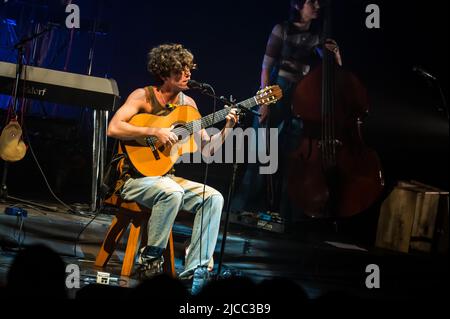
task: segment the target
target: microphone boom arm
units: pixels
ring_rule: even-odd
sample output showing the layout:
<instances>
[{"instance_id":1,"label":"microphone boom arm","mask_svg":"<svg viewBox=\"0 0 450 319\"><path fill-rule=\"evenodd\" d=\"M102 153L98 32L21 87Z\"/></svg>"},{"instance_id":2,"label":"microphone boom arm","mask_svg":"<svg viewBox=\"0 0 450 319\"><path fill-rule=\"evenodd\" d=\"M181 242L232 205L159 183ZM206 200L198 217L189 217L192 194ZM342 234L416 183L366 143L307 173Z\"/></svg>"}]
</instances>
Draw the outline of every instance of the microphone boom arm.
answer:
<instances>
[{"instance_id":1,"label":"microphone boom arm","mask_svg":"<svg viewBox=\"0 0 450 319\"><path fill-rule=\"evenodd\" d=\"M218 96L213 93L212 92L211 87L209 84L205 83L200 83L196 81L192 80L189 80L188 85L188 87L192 89L196 89L200 90L200 93L211 97L217 101L219 101L226 105L229 105L230 107L239 109L240 111L249 112L256 116L260 116L262 115L258 112L254 110L248 109L244 107L239 104L235 104L235 102L228 99L223 96Z\"/></svg>"}]
</instances>

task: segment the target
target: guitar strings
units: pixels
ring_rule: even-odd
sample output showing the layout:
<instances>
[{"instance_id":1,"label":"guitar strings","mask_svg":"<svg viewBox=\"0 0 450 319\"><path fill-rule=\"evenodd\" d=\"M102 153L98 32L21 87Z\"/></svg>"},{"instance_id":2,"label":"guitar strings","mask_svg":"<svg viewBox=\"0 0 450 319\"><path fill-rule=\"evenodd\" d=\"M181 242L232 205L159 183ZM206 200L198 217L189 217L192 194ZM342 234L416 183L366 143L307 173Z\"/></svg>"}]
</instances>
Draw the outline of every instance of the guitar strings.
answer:
<instances>
[{"instance_id":1,"label":"guitar strings","mask_svg":"<svg viewBox=\"0 0 450 319\"><path fill-rule=\"evenodd\" d=\"M208 115L200 119L189 122L175 128L171 131L175 134L184 138L183 134L187 131L190 135L197 131L196 129L194 132L194 127L200 130L214 124L216 118L222 120L225 118L229 111L230 106ZM240 102L236 105L242 105L244 108L249 109L255 105L259 104L256 96ZM154 136L150 136L146 138L147 143L155 144L158 142L157 138ZM274 96L270 97L270 96L265 99L276 101L276 99ZM272 91L268 92L264 92L269 94L273 92ZM260 96L260 98L263 97L263 92Z\"/></svg>"}]
</instances>

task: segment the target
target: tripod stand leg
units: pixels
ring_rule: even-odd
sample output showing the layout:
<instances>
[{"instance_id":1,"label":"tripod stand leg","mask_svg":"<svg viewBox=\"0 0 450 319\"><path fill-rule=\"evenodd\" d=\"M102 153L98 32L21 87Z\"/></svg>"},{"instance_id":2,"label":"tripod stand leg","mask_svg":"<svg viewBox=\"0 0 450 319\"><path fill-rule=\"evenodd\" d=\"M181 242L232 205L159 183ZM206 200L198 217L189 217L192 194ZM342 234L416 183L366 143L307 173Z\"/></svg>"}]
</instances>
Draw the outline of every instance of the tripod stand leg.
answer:
<instances>
[{"instance_id":1,"label":"tripod stand leg","mask_svg":"<svg viewBox=\"0 0 450 319\"><path fill-rule=\"evenodd\" d=\"M48 206L30 201L18 198L17 197L7 196L6 199L29 205L32 206L38 207L46 210L53 211L57 211L57 207L53 206Z\"/></svg>"},{"instance_id":2,"label":"tripod stand leg","mask_svg":"<svg viewBox=\"0 0 450 319\"><path fill-rule=\"evenodd\" d=\"M231 207L231 199L234 192L235 179L237 170L237 163L233 163L233 169L232 180L230 184L227 201L226 210L225 222L222 239L221 245L220 256L219 254L218 266L217 277L219 277L221 273L224 253L226 241L228 229L229 220L229 216Z\"/></svg>"}]
</instances>

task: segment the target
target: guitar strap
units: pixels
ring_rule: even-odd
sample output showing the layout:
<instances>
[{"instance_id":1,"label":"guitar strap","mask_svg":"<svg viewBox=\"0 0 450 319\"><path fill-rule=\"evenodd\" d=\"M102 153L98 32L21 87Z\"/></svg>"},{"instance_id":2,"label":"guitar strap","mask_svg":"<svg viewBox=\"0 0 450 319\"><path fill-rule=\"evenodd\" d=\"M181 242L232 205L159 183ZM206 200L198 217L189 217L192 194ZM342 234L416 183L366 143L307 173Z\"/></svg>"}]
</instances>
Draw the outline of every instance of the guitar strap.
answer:
<instances>
[{"instance_id":1,"label":"guitar strap","mask_svg":"<svg viewBox=\"0 0 450 319\"><path fill-rule=\"evenodd\" d=\"M180 92L179 101L180 105L184 105L185 103L185 96L183 92Z\"/></svg>"},{"instance_id":2,"label":"guitar strap","mask_svg":"<svg viewBox=\"0 0 450 319\"><path fill-rule=\"evenodd\" d=\"M120 146L121 152L117 153L116 156L121 156L122 161L121 159L118 164L116 169L120 174L120 178L122 178L125 176L131 177L134 178L144 177L133 165L130 160L125 148L123 144L123 141L119 140L119 144Z\"/></svg>"}]
</instances>

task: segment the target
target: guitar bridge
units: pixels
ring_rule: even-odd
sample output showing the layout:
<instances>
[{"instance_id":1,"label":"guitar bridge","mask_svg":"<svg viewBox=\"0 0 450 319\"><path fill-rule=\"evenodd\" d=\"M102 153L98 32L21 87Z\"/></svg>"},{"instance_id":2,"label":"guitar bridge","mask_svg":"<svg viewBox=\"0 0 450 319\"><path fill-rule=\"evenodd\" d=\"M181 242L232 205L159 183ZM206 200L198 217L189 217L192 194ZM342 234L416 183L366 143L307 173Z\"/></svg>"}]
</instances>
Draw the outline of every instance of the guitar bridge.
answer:
<instances>
[{"instance_id":1,"label":"guitar bridge","mask_svg":"<svg viewBox=\"0 0 450 319\"><path fill-rule=\"evenodd\" d=\"M160 156L156 147L154 143L152 138L150 137L146 137L145 140L146 143L148 147L149 147L153 154L156 160L159 160L160 158Z\"/></svg>"}]
</instances>

